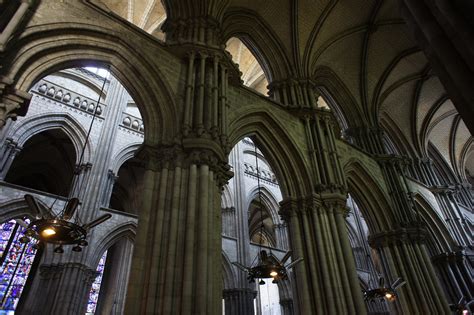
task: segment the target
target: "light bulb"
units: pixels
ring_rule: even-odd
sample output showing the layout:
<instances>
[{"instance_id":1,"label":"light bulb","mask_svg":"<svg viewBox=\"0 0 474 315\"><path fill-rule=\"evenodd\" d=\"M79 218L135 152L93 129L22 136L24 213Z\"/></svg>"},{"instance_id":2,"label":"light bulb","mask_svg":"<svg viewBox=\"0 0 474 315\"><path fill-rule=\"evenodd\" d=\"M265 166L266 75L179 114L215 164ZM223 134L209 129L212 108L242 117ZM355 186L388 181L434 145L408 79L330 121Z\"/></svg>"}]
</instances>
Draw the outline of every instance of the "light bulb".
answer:
<instances>
[{"instance_id":1,"label":"light bulb","mask_svg":"<svg viewBox=\"0 0 474 315\"><path fill-rule=\"evenodd\" d=\"M271 271L270 274L271 277L275 277L279 274L275 271Z\"/></svg>"},{"instance_id":2,"label":"light bulb","mask_svg":"<svg viewBox=\"0 0 474 315\"><path fill-rule=\"evenodd\" d=\"M385 298L389 301L393 301L395 298L395 297L392 293L388 292L385 294Z\"/></svg>"},{"instance_id":3,"label":"light bulb","mask_svg":"<svg viewBox=\"0 0 474 315\"><path fill-rule=\"evenodd\" d=\"M45 229L40 233L45 237L48 237L56 234L56 231L51 227L49 227Z\"/></svg>"}]
</instances>

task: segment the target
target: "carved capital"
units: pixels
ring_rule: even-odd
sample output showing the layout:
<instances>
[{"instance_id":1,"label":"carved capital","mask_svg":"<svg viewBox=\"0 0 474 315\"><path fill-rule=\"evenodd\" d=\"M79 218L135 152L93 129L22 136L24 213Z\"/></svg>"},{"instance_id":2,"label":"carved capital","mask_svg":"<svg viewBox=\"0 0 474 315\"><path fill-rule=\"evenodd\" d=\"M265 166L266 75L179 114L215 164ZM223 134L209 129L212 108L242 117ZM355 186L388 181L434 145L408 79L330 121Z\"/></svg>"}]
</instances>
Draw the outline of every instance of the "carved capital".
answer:
<instances>
[{"instance_id":1,"label":"carved capital","mask_svg":"<svg viewBox=\"0 0 474 315\"><path fill-rule=\"evenodd\" d=\"M368 240L371 247L376 248L413 242L418 243L424 243L428 236L428 233L426 229L420 226L414 226L416 227L411 227L396 229L397 230L386 231L369 236Z\"/></svg>"},{"instance_id":2,"label":"carved capital","mask_svg":"<svg viewBox=\"0 0 474 315\"><path fill-rule=\"evenodd\" d=\"M26 113L31 99L31 95L29 93L17 90L11 87L10 82L4 78L0 80L0 129L6 124L7 119L16 120L17 116L24 116Z\"/></svg>"}]
</instances>

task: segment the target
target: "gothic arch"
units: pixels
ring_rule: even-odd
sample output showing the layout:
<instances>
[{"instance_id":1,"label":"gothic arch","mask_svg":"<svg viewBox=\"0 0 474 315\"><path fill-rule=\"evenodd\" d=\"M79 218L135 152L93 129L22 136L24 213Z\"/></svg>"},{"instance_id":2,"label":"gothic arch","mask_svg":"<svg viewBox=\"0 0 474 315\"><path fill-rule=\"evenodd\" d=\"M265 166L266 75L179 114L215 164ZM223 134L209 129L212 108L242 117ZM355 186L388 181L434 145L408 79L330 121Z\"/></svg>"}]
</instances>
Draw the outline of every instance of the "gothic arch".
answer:
<instances>
[{"instance_id":1,"label":"gothic arch","mask_svg":"<svg viewBox=\"0 0 474 315\"><path fill-rule=\"evenodd\" d=\"M288 131L284 129L280 123L269 113L265 111L258 111L252 112L246 107L239 112L234 120L229 123L229 137L230 147L235 146L238 141L247 136L251 135L255 135L256 145L262 152L269 164L273 166L279 183L283 198L290 196L304 196L308 194L312 183L307 170L308 168L303 158L300 153L301 149L296 145L297 141L292 140ZM277 107L272 107L272 110L277 110Z\"/></svg>"},{"instance_id":2,"label":"gothic arch","mask_svg":"<svg viewBox=\"0 0 474 315\"><path fill-rule=\"evenodd\" d=\"M278 213L279 207L278 203L272 193L264 186L260 187L261 197L261 201L269 211L274 224L278 224L282 222ZM258 199L258 191L259 193L258 187L253 187L247 195L246 203L244 209L248 209L252 201Z\"/></svg>"},{"instance_id":3,"label":"gothic arch","mask_svg":"<svg viewBox=\"0 0 474 315\"><path fill-rule=\"evenodd\" d=\"M76 153L76 163L78 163L80 158L80 154L86 138L86 132L81 124L73 117L67 113L63 112L58 112L56 113L40 114L29 117L14 125L9 133L9 137L21 147L33 136L44 131L54 129L59 129L65 133L73 143ZM84 154L83 161L90 161L91 152L94 150L90 141L88 141Z\"/></svg>"},{"instance_id":4,"label":"gothic arch","mask_svg":"<svg viewBox=\"0 0 474 315\"><path fill-rule=\"evenodd\" d=\"M222 268L223 288L224 290L236 288L236 282L235 284L236 279L236 275L235 274L234 269L226 253L222 251Z\"/></svg>"},{"instance_id":5,"label":"gothic arch","mask_svg":"<svg viewBox=\"0 0 474 315\"><path fill-rule=\"evenodd\" d=\"M353 158L348 161L344 167L344 172L347 177L347 182L349 191L358 204L363 215L366 220L370 233L373 234L382 231L390 230L394 221L392 213L392 208L384 192L380 186L380 182L376 180L374 176L365 168L361 162Z\"/></svg>"},{"instance_id":6,"label":"gothic arch","mask_svg":"<svg viewBox=\"0 0 474 315\"><path fill-rule=\"evenodd\" d=\"M120 225L116 226L116 228L112 231L106 235L100 240L96 242L96 246L93 251L92 254L88 255L90 260L90 266L97 266L100 259L105 251L117 242L124 237L127 237L133 240L135 239L137 224L131 218L131 220Z\"/></svg>"},{"instance_id":7,"label":"gothic arch","mask_svg":"<svg viewBox=\"0 0 474 315\"><path fill-rule=\"evenodd\" d=\"M433 241L432 245L434 245L439 252L450 252L456 245L449 232L445 223L426 198L422 195L418 193L414 193L413 199L421 217L426 224L428 230Z\"/></svg>"},{"instance_id":8,"label":"gothic arch","mask_svg":"<svg viewBox=\"0 0 474 315\"><path fill-rule=\"evenodd\" d=\"M125 162L134 157L136 153L139 149L142 144L143 143L138 143L133 143L123 148L118 152L115 155L113 159L114 163L111 168L111 170L115 173L113 174L118 174L120 168Z\"/></svg>"},{"instance_id":9,"label":"gothic arch","mask_svg":"<svg viewBox=\"0 0 474 315\"><path fill-rule=\"evenodd\" d=\"M366 125L363 115L360 111L360 107L352 94L335 72L328 67L324 66L320 66L314 70L313 78L315 85L328 102L330 106L334 107L335 111L341 113L340 118L346 124L340 127L352 128Z\"/></svg>"},{"instance_id":10,"label":"gothic arch","mask_svg":"<svg viewBox=\"0 0 474 315\"><path fill-rule=\"evenodd\" d=\"M232 194L228 185L224 185L222 193L221 206L223 208L227 208L234 207L233 195Z\"/></svg>"},{"instance_id":11,"label":"gothic arch","mask_svg":"<svg viewBox=\"0 0 474 315\"><path fill-rule=\"evenodd\" d=\"M269 82L271 82L285 78L291 75L292 68L285 52L284 46L269 25L265 23L263 18L253 11L242 8L231 8L226 11L224 16L222 25L224 42L233 37L237 37L246 45L256 58L260 64Z\"/></svg>"},{"instance_id":12,"label":"gothic arch","mask_svg":"<svg viewBox=\"0 0 474 315\"><path fill-rule=\"evenodd\" d=\"M25 216L31 218L35 217L28 207L25 200L22 198L17 198L19 199L10 200L4 203L0 204L0 224L9 220L16 218L20 218ZM41 201L38 202L42 203Z\"/></svg>"},{"instance_id":13,"label":"gothic arch","mask_svg":"<svg viewBox=\"0 0 474 315\"><path fill-rule=\"evenodd\" d=\"M143 114L143 118L146 126L145 137L149 143L170 139L179 126L178 106L174 102L174 98L172 90L161 70L152 56L147 56L134 46L140 46L142 34L138 32L128 38L128 42L123 39L123 35L113 30L86 24L72 23L49 24L47 30L40 26L27 29L23 34L12 46L5 60L11 60L10 65L4 65L4 70L2 74L7 80L13 82L12 89L26 91L39 79L62 69L89 65L101 66L110 65L110 70L114 75L125 87L137 104ZM158 41L149 44L156 46L155 52L161 50L166 55Z\"/></svg>"}]
</instances>

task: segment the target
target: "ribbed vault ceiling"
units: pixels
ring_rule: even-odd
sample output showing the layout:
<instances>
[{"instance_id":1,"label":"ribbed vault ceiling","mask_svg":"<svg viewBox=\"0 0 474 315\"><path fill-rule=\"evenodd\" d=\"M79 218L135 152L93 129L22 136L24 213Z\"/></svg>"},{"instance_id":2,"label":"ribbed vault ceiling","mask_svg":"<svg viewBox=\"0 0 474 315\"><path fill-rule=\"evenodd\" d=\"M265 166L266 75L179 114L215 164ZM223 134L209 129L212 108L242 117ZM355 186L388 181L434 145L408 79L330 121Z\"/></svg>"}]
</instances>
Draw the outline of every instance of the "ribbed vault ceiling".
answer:
<instances>
[{"instance_id":1,"label":"ribbed vault ceiling","mask_svg":"<svg viewBox=\"0 0 474 315\"><path fill-rule=\"evenodd\" d=\"M453 171L462 176L466 167L474 175L473 163L466 160L473 152L472 137L454 108L438 78L434 76L425 56L416 45L400 14L397 0L280 0L266 1L244 0L222 0L213 2L228 2L223 19L225 41L234 61L239 64L244 84L266 95L267 82L262 69L250 51L258 54L258 61L268 66L263 69L272 69L274 73L265 74L275 80L292 77L322 78L321 85L328 79L338 82L339 90L329 91L336 100L342 91L348 96L337 104L343 113L357 113L368 126L380 122L400 151L420 157L426 156L428 144L432 143L449 163ZM103 4L118 15L160 39L164 38L160 28L167 15L160 0L102 0ZM251 43L251 51L242 43ZM257 38L259 34L265 34L264 38ZM351 117L346 117L350 125Z\"/></svg>"}]
</instances>

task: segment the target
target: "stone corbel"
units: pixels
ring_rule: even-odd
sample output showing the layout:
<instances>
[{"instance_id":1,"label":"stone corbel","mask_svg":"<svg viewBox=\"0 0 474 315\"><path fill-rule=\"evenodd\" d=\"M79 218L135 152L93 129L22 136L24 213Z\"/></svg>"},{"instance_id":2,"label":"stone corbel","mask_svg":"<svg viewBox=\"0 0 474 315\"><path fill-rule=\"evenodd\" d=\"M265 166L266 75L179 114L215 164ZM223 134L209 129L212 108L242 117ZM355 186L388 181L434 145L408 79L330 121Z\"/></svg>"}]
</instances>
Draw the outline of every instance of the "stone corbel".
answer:
<instances>
[{"instance_id":1,"label":"stone corbel","mask_svg":"<svg viewBox=\"0 0 474 315\"><path fill-rule=\"evenodd\" d=\"M8 118L16 120L17 116L25 116L31 99L31 95L26 92L10 88L10 82L4 82L8 80L4 79L0 81L0 129L5 125Z\"/></svg>"}]
</instances>

